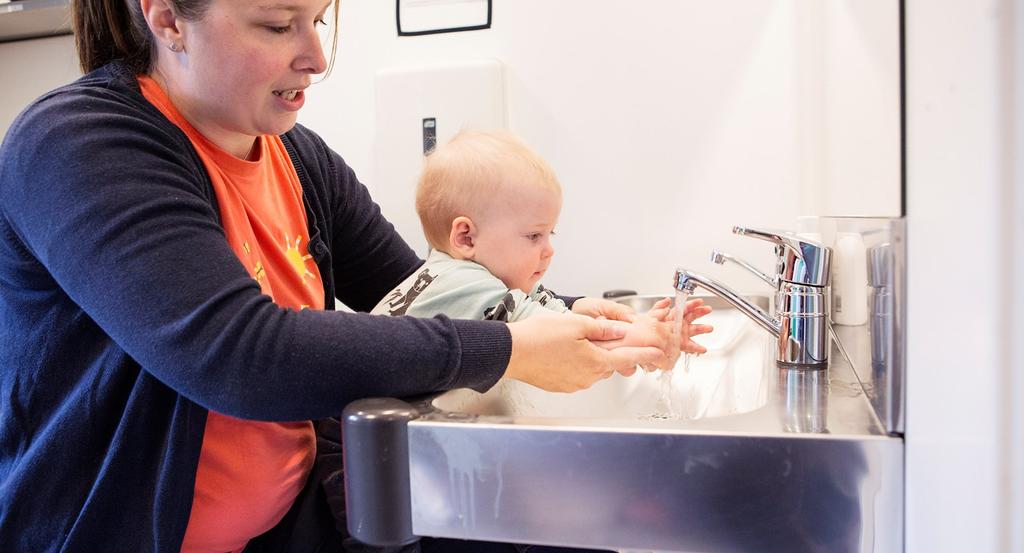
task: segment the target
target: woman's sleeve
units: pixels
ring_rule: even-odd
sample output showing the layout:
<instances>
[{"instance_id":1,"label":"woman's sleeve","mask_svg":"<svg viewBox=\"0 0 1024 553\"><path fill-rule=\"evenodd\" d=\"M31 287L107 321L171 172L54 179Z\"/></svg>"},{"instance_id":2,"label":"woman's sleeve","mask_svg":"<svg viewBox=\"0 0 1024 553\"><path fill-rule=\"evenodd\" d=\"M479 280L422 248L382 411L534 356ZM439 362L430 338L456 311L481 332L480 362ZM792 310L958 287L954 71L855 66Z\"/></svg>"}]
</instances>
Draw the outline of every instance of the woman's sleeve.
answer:
<instances>
[{"instance_id":1,"label":"woman's sleeve","mask_svg":"<svg viewBox=\"0 0 1024 553\"><path fill-rule=\"evenodd\" d=\"M357 178L353 170L345 164L338 155L331 152L335 159L337 191L333 196L332 254L336 296L347 305L358 311L369 311L391 290L423 263L384 216L379 206L371 198L367 189Z\"/></svg>"},{"instance_id":2,"label":"woman's sleeve","mask_svg":"<svg viewBox=\"0 0 1024 553\"><path fill-rule=\"evenodd\" d=\"M85 317L151 374L171 388L207 408L236 417L260 420L304 420L336 415L349 401L368 396L404 396L457 387L488 388L502 375L511 353L511 337L505 325L475 321L400 318L280 308L264 295L230 249L208 197L205 172L185 138L155 114L137 107L128 109L121 96L105 90L54 95L29 110L10 129L0 155L0 226L24 247L27 268L52 281L51 291L78 305ZM355 225L346 244L362 248L368 275L386 275L409 263L407 255L383 272L373 272L382 255L365 254L366 250L394 251L394 242L358 244L361 231L370 243L381 236L375 216L353 214L344 224Z\"/></svg>"}]
</instances>

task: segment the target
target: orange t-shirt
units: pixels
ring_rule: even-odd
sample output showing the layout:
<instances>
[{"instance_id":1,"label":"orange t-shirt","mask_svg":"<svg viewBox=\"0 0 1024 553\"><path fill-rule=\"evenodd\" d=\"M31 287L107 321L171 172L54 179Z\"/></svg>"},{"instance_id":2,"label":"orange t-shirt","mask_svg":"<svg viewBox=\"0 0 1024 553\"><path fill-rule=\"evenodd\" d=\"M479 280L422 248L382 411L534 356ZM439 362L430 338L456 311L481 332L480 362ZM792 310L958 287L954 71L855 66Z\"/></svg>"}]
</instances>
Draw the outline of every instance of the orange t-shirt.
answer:
<instances>
[{"instance_id":1,"label":"orange t-shirt","mask_svg":"<svg viewBox=\"0 0 1024 553\"><path fill-rule=\"evenodd\" d=\"M324 288L316 265L307 251L309 238L300 182L280 136L258 136L258 157L254 162L236 158L207 139L186 121L157 83L148 76L138 77L142 94L188 136L208 171L219 205L223 227L230 246L265 294L281 307L324 309ZM221 552L241 550L250 539L270 529L283 517L303 487L315 457L315 437L311 421L280 423L247 421L210 411L205 428L190 517L181 551Z\"/></svg>"}]
</instances>

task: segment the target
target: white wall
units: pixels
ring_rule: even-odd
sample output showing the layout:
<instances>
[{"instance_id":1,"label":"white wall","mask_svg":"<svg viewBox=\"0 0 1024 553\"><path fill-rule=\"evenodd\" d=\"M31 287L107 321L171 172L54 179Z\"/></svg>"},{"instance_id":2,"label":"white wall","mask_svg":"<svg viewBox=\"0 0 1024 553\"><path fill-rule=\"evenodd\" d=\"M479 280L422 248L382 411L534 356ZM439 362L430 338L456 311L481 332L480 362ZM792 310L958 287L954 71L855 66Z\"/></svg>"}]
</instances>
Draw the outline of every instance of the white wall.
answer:
<instances>
[{"instance_id":1,"label":"white wall","mask_svg":"<svg viewBox=\"0 0 1024 553\"><path fill-rule=\"evenodd\" d=\"M509 125L551 162L563 183L565 202L556 240L557 255L545 283L557 290L594 294L610 288L629 287L650 293L669 293L671 276L676 265L719 276L741 290L764 290L763 284L734 268L720 268L707 261L711 249L720 248L767 267L772 258L770 246L730 235L733 224L793 228L795 216L806 214L899 214L898 42L896 10L887 3L851 0L820 8L816 0L731 0L724 2L653 0L623 4L582 0L496 2L491 30L419 37L396 37L394 2L347 0L342 3L341 44L333 75L313 89L300 120L322 133L371 187L405 187L411 204L413 183L375 182L373 173L374 73L383 68L495 57L507 66ZM400 210L384 202L384 211L397 217Z\"/></svg>"},{"instance_id":2,"label":"white wall","mask_svg":"<svg viewBox=\"0 0 1024 553\"><path fill-rule=\"evenodd\" d=\"M1024 334L1021 284L1024 280L1024 163L1024 96L1023 2L1019 0L956 1L952 0L907 0L908 288L909 292L907 414L907 550L914 552L954 551L993 552L1024 551L1024 424L1021 403L1024 385Z\"/></svg>"},{"instance_id":3,"label":"white wall","mask_svg":"<svg viewBox=\"0 0 1024 553\"><path fill-rule=\"evenodd\" d=\"M668 293L671 273L678 264L720 277L741 290L763 290L761 283L734 268L719 268L706 261L711 249L721 248L766 266L772 258L768 246L730 235L733 224L792 228L797 214L899 214L896 19L887 3L848 0L821 7L816 0L732 0L714 3L670 0L649 0L619 8L613 3L582 0L496 2L491 30L421 37L396 37L394 2L347 0L342 3L341 43L334 74L313 89L300 120L322 134L347 160L369 186L407 186L411 203L413 184L373 182L373 75L381 68L496 57L507 66L509 125L549 159L564 183L565 205L558 231L556 261L546 280L554 289L590 294L624 286L650 293ZM0 134L31 98L78 75L70 36L0 44L0 74L9 76L0 105ZM385 203L385 213L399 211Z\"/></svg>"},{"instance_id":4,"label":"white wall","mask_svg":"<svg viewBox=\"0 0 1024 553\"><path fill-rule=\"evenodd\" d=\"M0 137L6 134L7 129L15 117L34 99L45 92L76 79L80 74L72 35L62 36L5 43L0 44L0 78L3 84L0 88Z\"/></svg>"},{"instance_id":5,"label":"white wall","mask_svg":"<svg viewBox=\"0 0 1024 553\"><path fill-rule=\"evenodd\" d=\"M710 249L721 248L767 266L772 257L766 245L730 235L733 224L792 228L795 216L805 214L899 214L899 187L896 16L890 3L847 0L822 4L816 0L731 0L716 3L670 0L648 0L617 8L613 3L582 0L496 2L492 30L421 37L396 37L394 2L347 0L342 3L341 43L334 74L312 90L301 119L341 152L369 186L407 186L411 203L412 183L376 183L373 171L374 102L373 75L381 68L495 57L507 66L509 125L551 161L565 186L565 206L559 228L556 260L546 280L555 289L591 294L627 286L648 293L668 293L671 272L678 264L719 277L741 290L764 290L760 282L733 268L719 268L706 261ZM0 105L0 135L30 99L78 75L71 36L0 44L0 73L6 77ZM384 203L386 214L400 211Z\"/></svg>"}]
</instances>

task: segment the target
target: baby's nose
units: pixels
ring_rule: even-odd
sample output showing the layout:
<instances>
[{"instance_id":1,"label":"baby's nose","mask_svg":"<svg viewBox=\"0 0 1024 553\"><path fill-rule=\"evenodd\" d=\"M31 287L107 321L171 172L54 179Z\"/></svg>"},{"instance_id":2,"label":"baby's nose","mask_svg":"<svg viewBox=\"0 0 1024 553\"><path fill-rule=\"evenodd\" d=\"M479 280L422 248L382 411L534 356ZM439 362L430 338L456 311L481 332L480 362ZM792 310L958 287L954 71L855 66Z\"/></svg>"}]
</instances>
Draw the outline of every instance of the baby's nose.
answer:
<instances>
[{"instance_id":1,"label":"baby's nose","mask_svg":"<svg viewBox=\"0 0 1024 553\"><path fill-rule=\"evenodd\" d=\"M553 256L554 250L553 245L548 240L542 253L544 258L549 258Z\"/></svg>"}]
</instances>

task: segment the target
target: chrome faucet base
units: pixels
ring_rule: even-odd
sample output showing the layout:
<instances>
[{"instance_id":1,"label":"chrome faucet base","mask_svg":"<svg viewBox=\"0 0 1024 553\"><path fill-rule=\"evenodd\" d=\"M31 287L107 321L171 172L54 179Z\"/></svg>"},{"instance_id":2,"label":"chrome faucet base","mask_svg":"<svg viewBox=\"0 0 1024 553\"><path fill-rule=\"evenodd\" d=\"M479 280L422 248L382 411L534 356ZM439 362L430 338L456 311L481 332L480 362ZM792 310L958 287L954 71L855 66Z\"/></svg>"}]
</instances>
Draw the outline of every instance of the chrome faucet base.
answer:
<instances>
[{"instance_id":1,"label":"chrome faucet base","mask_svg":"<svg viewBox=\"0 0 1024 553\"><path fill-rule=\"evenodd\" d=\"M808 286L781 281L776 295L777 317L780 323L780 333L778 343L777 362L799 366L827 366L830 348L828 339L829 287Z\"/></svg>"},{"instance_id":2,"label":"chrome faucet base","mask_svg":"<svg viewBox=\"0 0 1024 553\"><path fill-rule=\"evenodd\" d=\"M828 369L828 362L806 363L792 363L777 360L776 365L781 369L805 371L824 371Z\"/></svg>"}]
</instances>

